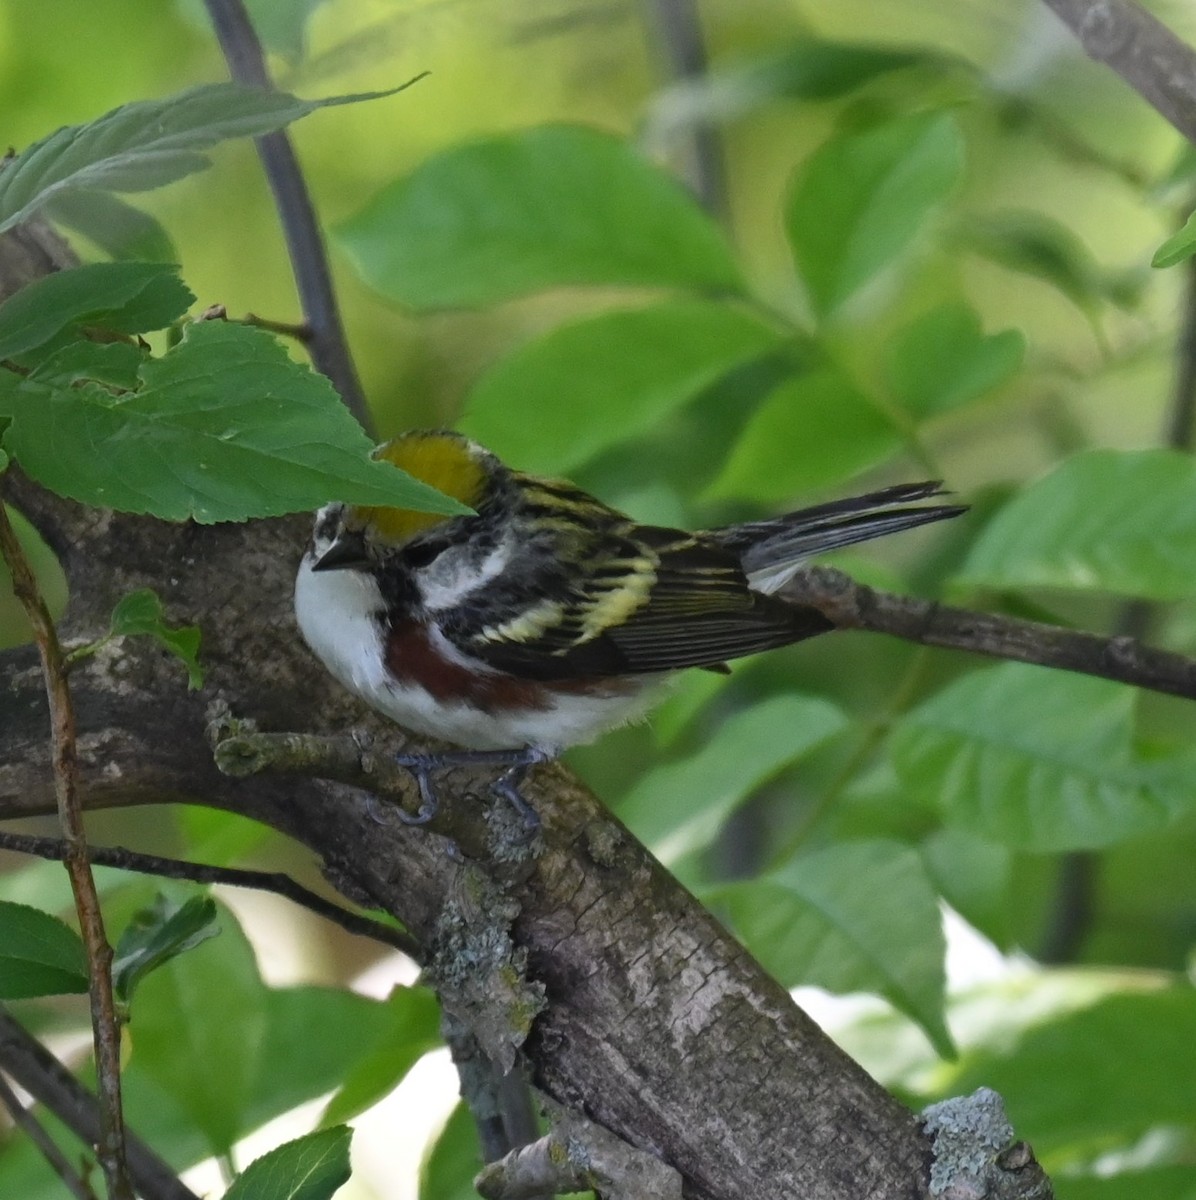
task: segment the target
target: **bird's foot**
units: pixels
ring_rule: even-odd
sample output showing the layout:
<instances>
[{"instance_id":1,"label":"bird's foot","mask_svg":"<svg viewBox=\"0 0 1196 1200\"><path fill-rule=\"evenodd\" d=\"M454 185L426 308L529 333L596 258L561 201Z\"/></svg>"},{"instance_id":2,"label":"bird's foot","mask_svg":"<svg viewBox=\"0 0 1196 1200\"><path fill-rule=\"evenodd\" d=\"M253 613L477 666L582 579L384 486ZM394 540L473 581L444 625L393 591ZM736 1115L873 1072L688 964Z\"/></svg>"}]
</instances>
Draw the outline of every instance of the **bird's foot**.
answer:
<instances>
[{"instance_id":1,"label":"bird's foot","mask_svg":"<svg viewBox=\"0 0 1196 1200\"><path fill-rule=\"evenodd\" d=\"M431 777L435 772L461 767L501 766L506 768L491 786L492 793L505 801L515 809L529 835L534 834L540 827L539 817L520 792L520 787L531 766L557 757L550 748L532 746L509 750L462 750L420 754L402 753L395 756L395 763L409 771L415 781L420 795L420 808L414 816L399 810L398 816L405 824L422 825L433 819L439 810L439 799Z\"/></svg>"}]
</instances>

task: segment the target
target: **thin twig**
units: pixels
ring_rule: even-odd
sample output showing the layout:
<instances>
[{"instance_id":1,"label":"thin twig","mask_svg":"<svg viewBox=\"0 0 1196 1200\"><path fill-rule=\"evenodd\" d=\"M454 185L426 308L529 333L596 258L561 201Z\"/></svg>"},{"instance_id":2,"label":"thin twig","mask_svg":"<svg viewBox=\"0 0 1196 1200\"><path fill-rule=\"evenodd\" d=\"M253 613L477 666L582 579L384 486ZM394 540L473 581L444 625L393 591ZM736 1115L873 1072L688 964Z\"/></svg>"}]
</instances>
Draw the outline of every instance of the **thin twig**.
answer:
<instances>
[{"instance_id":1,"label":"thin twig","mask_svg":"<svg viewBox=\"0 0 1196 1200\"><path fill-rule=\"evenodd\" d=\"M916 643L966 651L990 657L1074 671L1189 699L1196 699L1196 659L1146 645L1128 637L1111 637L952 607L923 599L881 592L857 583L837 569L812 566L799 572L779 594L785 600L818 608L837 628L865 630L889 634Z\"/></svg>"},{"instance_id":2,"label":"thin twig","mask_svg":"<svg viewBox=\"0 0 1196 1200\"><path fill-rule=\"evenodd\" d=\"M9 1113L15 1126L21 1129L41 1153L53 1171L76 1200L97 1200L95 1193L84 1178L62 1152L41 1124L23 1104L4 1078L0 1074L0 1103Z\"/></svg>"},{"instance_id":3,"label":"thin twig","mask_svg":"<svg viewBox=\"0 0 1196 1200\"><path fill-rule=\"evenodd\" d=\"M1043 0L1046 5L1073 31L1087 55L1111 68L1189 140L1196 143L1196 52L1145 9L1131 0Z\"/></svg>"},{"instance_id":4,"label":"thin twig","mask_svg":"<svg viewBox=\"0 0 1196 1200\"><path fill-rule=\"evenodd\" d=\"M24 1029L4 1007L0 1005L0 1069L60 1120L81 1141L94 1146L101 1129L97 1098L85 1088L62 1063ZM173 1170L133 1133L127 1135L128 1166L138 1194L144 1200L198 1200L195 1194L178 1179Z\"/></svg>"},{"instance_id":5,"label":"thin twig","mask_svg":"<svg viewBox=\"0 0 1196 1200\"><path fill-rule=\"evenodd\" d=\"M697 80L706 75L708 65L700 18L696 0L645 0L648 15L657 32L656 40L670 77L675 80ZM706 211L720 221L726 221L728 204L724 162L718 130L710 120L698 119L690 127L685 175L695 195Z\"/></svg>"},{"instance_id":6,"label":"thin twig","mask_svg":"<svg viewBox=\"0 0 1196 1200\"><path fill-rule=\"evenodd\" d=\"M351 412L367 430L372 432L372 420L348 346L333 286L328 261L311 197L288 134L280 130L255 139L282 225L296 285L310 337L307 343L314 366L330 380ZM241 0L204 0L207 10L233 80L264 89L272 88L260 42Z\"/></svg>"},{"instance_id":7,"label":"thin twig","mask_svg":"<svg viewBox=\"0 0 1196 1200\"><path fill-rule=\"evenodd\" d=\"M52 765L57 808L66 843L64 862L70 879L89 966L89 994L100 1101L100 1134L96 1152L105 1176L109 1200L134 1200L127 1169L120 1080L120 1029L113 998L111 968L113 950L107 940L95 884L88 861L80 798L75 717L63 655L54 624L34 575L2 502L0 502L0 557L9 565L14 593L27 614L41 660L52 724Z\"/></svg>"},{"instance_id":8,"label":"thin twig","mask_svg":"<svg viewBox=\"0 0 1196 1200\"><path fill-rule=\"evenodd\" d=\"M354 935L366 937L394 948L419 962L423 950L410 935L381 922L345 909L303 886L283 873L219 867L127 850L122 847L89 846L87 852L91 864L166 878L180 879L207 885L215 884L253 889L279 895L309 910ZM0 848L56 861L63 859L67 849L65 840L0 831Z\"/></svg>"},{"instance_id":9,"label":"thin twig","mask_svg":"<svg viewBox=\"0 0 1196 1200\"><path fill-rule=\"evenodd\" d=\"M339 926L348 934L372 938L418 961L422 952L415 939L401 930L343 908L278 871L249 871L229 866L210 866L205 863L189 863L180 858L164 858L158 854L144 854L118 846L88 846L88 855L92 866L111 866L120 871L136 871L138 875L155 875L166 880L187 880L193 883L221 883L224 887L248 888L281 896ZM31 834L4 832L0 831L0 849L57 861L66 854L66 842L58 838L36 838Z\"/></svg>"}]
</instances>

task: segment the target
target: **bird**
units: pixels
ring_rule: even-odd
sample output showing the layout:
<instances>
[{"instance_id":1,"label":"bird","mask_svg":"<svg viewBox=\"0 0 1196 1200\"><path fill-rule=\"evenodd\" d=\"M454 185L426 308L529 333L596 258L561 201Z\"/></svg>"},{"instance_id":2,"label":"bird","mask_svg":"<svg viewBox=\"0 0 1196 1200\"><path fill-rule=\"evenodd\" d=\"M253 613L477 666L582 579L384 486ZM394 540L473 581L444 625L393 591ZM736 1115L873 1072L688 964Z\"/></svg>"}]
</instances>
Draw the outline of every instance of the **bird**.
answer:
<instances>
[{"instance_id":1,"label":"bird","mask_svg":"<svg viewBox=\"0 0 1196 1200\"><path fill-rule=\"evenodd\" d=\"M926 503L946 494L938 481L904 484L767 518L693 532L641 523L565 480L520 472L460 433L415 429L382 444L373 454L474 510L452 516L397 508L330 503L319 510L295 580L295 613L303 639L332 675L357 696L407 730L453 744L455 750L395 755L417 782L421 808L402 820L423 824L438 812L435 773L461 765L501 767L491 790L511 803L531 830L539 820L519 789L528 768L646 714L671 678L688 667L727 672L727 661L800 641L833 628L822 612L775 595L813 555L960 515L961 504Z\"/></svg>"}]
</instances>

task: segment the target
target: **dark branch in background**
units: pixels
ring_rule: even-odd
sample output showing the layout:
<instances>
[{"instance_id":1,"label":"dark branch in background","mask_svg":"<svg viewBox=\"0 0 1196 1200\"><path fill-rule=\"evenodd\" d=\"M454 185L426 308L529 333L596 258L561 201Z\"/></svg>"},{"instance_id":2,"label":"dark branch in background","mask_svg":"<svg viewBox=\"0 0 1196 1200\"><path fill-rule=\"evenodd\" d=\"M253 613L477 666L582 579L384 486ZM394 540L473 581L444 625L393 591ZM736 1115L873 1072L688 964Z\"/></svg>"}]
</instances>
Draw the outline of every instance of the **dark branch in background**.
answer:
<instances>
[{"instance_id":1,"label":"dark branch in background","mask_svg":"<svg viewBox=\"0 0 1196 1200\"><path fill-rule=\"evenodd\" d=\"M660 55L671 78L675 80L699 80L706 75L707 57L696 0L643 0L650 25L654 28ZM728 201L722 148L716 126L706 118L694 120L685 151L686 160L682 173L702 206L721 223L728 218Z\"/></svg>"},{"instance_id":2,"label":"dark branch in background","mask_svg":"<svg viewBox=\"0 0 1196 1200\"><path fill-rule=\"evenodd\" d=\"M349 911L302 886L286 874L233 868L224 868L131 851L123 848L89 846L87 852L91 864L165 878L179 879L206 885L216 884L253 889L278 895L330 921L351 934L369 938L400 951L418 962L422 953L421 946L406 933L376 920ZM65 840L0 831L0 848L55 861L62 861L68 851Z\"/></svg>"},{"instance_id":3,"label":"dark branch in background","mask_svg":"<svg viewBox=\"0 0 1196 1200\"><path fill-rule=\"evenodd\" d=\"M100 1133L100 1119L96 1097L80 1084L66 1067L29 1034L4 1007L0 1005L0 1070L54 1114L85 1144L94 1145ZM138 1195L144 1200L200 1200L197 1196L178 1179L171 1168L131 1132L127 1137L128 1168Z\"/></svg>"},{"instance_id":4,"label":"dark branch in background","mask_svg":"<svg viewBox=\"0 0 1196 1200\"><path fill-rule=\"evenodd\" d=\"M1191 142L1196 143L1196 52L1133 0L1043 0L1046 5L1071 29L1088 55L1115 71Z\"/></svg>"},{"instance_id":5,"label":"dark branch in background","mask_svg":"<svg viewBox=\"0 0 1196 1200\"><path fill-rule=\"evenodd\" d=\"M279 130L256 139L258 148L284 232L294 276L309 333L307 344L314 366L331 381L352 413L367 431L373 432L371 416L350 353L332 283L328 261L311 198L288 134ZM212 25L234 80L265 89L272 88L260 42L241 0L204 0Z\"/></svg>"},{"instance_id":6,"label":"dark branch in background","mask_svg":"<svg viewBox=\"0 0 1196 1200\"><path fill-rule=\"evenodd\" d=\"M95 1193L56 1144L30 1110L26 1108L1 1074L0 1076L0 1105L9 1113L14 1125L25 1133L41 1153L53 1171L76 1200L97 1200Z\"/></svg>"},{"instance_id":7,"label":"dark branch in background","mask_svg":"<svg viewBox=\"0 0 1196 1200\"><path fill-rule=\"evenodd\" d=\"M790 602L814 606L840 629L857 629L889 634L915 643L971 652L999 659L1035 664L1096 676L1188 699L1196 699L1196 661L1179 654L1144 645L1129 637L1108 637L1039 623L956 608L923 599L880 592L856 582L838 570L825 567L805 568L778 594Z\"/></svg>"},{"instance_id":8,"label":"dark branch in background","mask_svg":"<svg viewBox=\"0 0 1196 1200\"><path fill-rule=\"evenodd\" d=\"M26 612L37 645L50 710L53 779L59 820L65 836L64 862L70 881L88 961L88 986L100 1101L100 1124L97 1153L105 1177L109 1200L135 1200L128 1176L120 1080L120 1029L113 997L111 967L113 952L106 936L98 896L87 857L86 836L82 817L75 712L58 634L29 563L7 515L0 492L0 559L10 568L13 592Z\"/></svg>"}]
</instances>

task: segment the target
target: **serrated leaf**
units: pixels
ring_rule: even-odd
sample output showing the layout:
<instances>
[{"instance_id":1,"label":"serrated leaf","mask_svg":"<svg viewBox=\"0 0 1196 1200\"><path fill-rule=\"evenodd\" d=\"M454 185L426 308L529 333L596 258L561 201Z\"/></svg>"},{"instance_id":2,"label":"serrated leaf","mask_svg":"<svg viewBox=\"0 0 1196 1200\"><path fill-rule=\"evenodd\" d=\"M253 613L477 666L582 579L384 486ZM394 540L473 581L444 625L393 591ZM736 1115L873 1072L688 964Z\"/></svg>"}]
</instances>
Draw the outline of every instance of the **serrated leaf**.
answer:
<instances>
[{"instance_id":1,"label":"serrated leaf","mask_svg":"<svg viewBox=\"0 0 1196 1200\"><path fill-rule=\"evenodd\" d=\"M1124 684L1017 663L1008 663L962 677L902 717L893 730L889 750L904 787L939 804L947 821L1007 846L1040 852L1096 848L1160 827L1196 806L1190 783L1192 761L1174 758L1144 759L1133 745L1134 691Z\"/></svg>"},{"instance_id":2,"label":"serrated leaf","mask_svg":"<svg viewBox=\"0 0 1196 1200\"><path fill-rule=\"evenodd\" d=\"M349 1154L352 1131L346 1126L338 1126L301 1137L276 1148L252 1163L234 1182L225 1194L224 1200L329 1200L349 1178L351 1173Z\"/></svg>"},{"instance_id":3,"label":"serrated leaf","mask_svg":"<svg viewBox=\"0 0 1196 1200\"><path fill-rule=\"evenodd\" d=\"M696 754L649 771L631 790L617 808L620 817L666 865L711 843L730 814L767 780L847 727L847 719L839 709L821 698L783 694L761 702L725 721Z\"/></svg>"},{"instance_id":4,"label":"serrated leaf","mask_svg":"<svg viewBox=\"0 0 1196 1200\"><path fill-rule=\"evenodd\" d=\"M165 327L183 315L195 297L178 277L178 266L156 263L95 263L53 273L33 281L0 305L0 360L16 358L46 344L71 327L87 325L123 334L141 333Z\"/></svg>"},{"instance_id":5,"label":"serrated leaf","mask_svg":"<svg viewBox=\"0 0 1196 1200\"><path fill-rule=\"evenodd\" d=\"M1013 498L981 532L958 575L963 583L998 588L1053 587L1084 591L1098 590L1162 601L1180 600L1196 593L1196 464L1188 454L1168 449L1136 451L1094 450L1077 454Z\"/></svg>"},{"instance_id":6,"label":"serrated leaf","mask_svg":"<svg viewBox=\"0 0 1196 1200\"><path fill-rule=\"evenodd\" d=\"M0 999L9 1000L48 995L82 993L88 991L88 973L85 950L78 934L55 916L36 908L8 901L0 901Z\"/></svg>"},{"instance_id":7,"label":"serrated leaf","mask_svg":"<svg viewBox=\"0 0 1196 1200\"><path fill-rule=\"evenodd\" d=\"M559 328L509 355L480 380L467 401L462 429L523 469L556 473L569 470L618 442L634 438L736 367L761 356L778 345L782 336L760 321L728 305L696 300L680 300L642 309L613 311Z\"/></svg>"},{"instance_id":8,"label":"serrated leaf","mask_svg":"<svg viewBox=\"0 0 1196 1200\"><path fill-rule=\"evenodd\" d=\"M232 323L209 321L190 326L178 346L140 367L141 390L119 399L95 383L55 390L0 372L0 416L13 416L4 444L31 476L54 491L85 503L173 520L230 521L308 510L334 499L356 504L388 505L449 514L471 511L387 463L367 457L372 445L325 378L298 364L264 331Z\"/></svg>"},{"instance_id":9,"label":"serrated leaf","mask_svg":"<svg viewBox=\"0 0 1196 1200\"><path fill-rule=\"evenodd\" d=\"M171 263L180 262L179 253L165 228L151 215L105 192L79 190L62 192L45 206L45 215L58 224L64 225L85 237L103 252L114 260Z\"/></svg>"},{"instance_id":10,"label":"serrated leaf","mask_svg":"<svg viewBox=\"0 0 1196 1200\"><path fill-rule=\"evenodd\" d=\"M152 589L138 589L124 597L113 610L110 627L113 636L147 635L153 637L184 664L187 672L189 689L195 690L202 688L204 672L197 659L202 633L198 626L171 626L166 623L165 612L160 599Z\"/></svg>"},{"instance_id":11,"label":"serrated leaf","mask_svg":"<svg viewBox=\"0 0 1196 1200\"><path fill-rule=\"evenodd\" d=\"M1016 372L1024 356L1025 340L1020 331L1010 329L989 336L983 333L977 313L966 304L954 302L936 307L899 332L888 347L887 372L889 386L908 412L919 419L931 417L970 402L1002 384Z\"/></svg>"},{"instance_id":12,"label":"serrated leaf","mask_svg":"<svg viewBox=\"0 0 1196 1200\"><path fill-rule=\"evenodd\" d=\"M708 498L746 498L769 502L786 500L799 493L839 482L883 461L902 447L902 437L893 423L847 377L832 367L797 376L779 385L754 412L707 493Z\"/></svg>"},{"instance_id":13,"label":"serrated leaf","mask_svg":"<svg viewBox=\"0 0 1196 1200\"><path fill-rule=\"evenodd\" d=\"M719 886L706 898L729 909L734 926L748 947L783 985L816 984L835 992L868 991L880 993L923 1028L939 1053L949 1058L954 1052L943 1018L945 983L945 943L937 901L917 853L900 843L879 840L845 842L793 860L783 868L747 882Z\"/></svg>"},{"instance_id":14,"label":"serrated leaf","mask_svg":"<svg viewBox=\"0 0 1196 1200\"><path fill-rule=\"evenodd\" d=\"M206 896L194 896L179 906L160 894L152 905L134 914L118 940L112 965L113 984L117 995L124 1003L129 1004L139 983L151 972L180 954L215 936L219 931L214 900Z\"/></svg>"},{"instance_id":15,"label":"serrated leaf","mask_svg":"<svg viewBox=\"0 0 1196 1200\"><path fill-rule=\"evenodd\" d=\"M440 1045L440 1008L434 993L424 987L397 987L387 1001L386 1012L388 1024L347 1075L322 1115L321 1125L330 1125L349 1120L367 1109L394 1089L424 1054Z\"/></svg>"},{"instance_id":16,"label":"serrated leaf","mask_svg":"<svg viewBox=\"0 0 1196 1200\"><path fill-rule=\"evenodd\" d=\"M518 131L443 151L382 192L360 213L335 232L362 278L390 298L418 310L480 306L551 287L566 285L611 284L740 292L741 276L720 230L676 180L641 157L623 138L580 126L552 125Z\"/></svg>"},{"instance_id":17,"label":"serrated leaf","mask_svg":"<svg viewBox=\"0 0 1196 1200\"><path fill-rule=\"evenodd\" d=\"M949 195L963 172L963 144L952 117L934 113L896 118L866 131L837 134L812 155L798 175L786 208L786 226L794 259L817 313L826 318L907 248L936 207Z\"/></svg>"},{"instance_id":18,"label":"serrated leaf","mask_svg":"<svg viewBox=\"0 0 1196 1200\"><path fill-rule=\"evenodd\" d=\"M162 99L134 102L117 108L88 123L61 128L8 161L0 173L0 233L20 223L53 198L78 190L133 192L159 187L206 167L209 161L203 152L227 139L258 136L282 127L322 107L394 93L390 92L307 101L279 91L266 91L232 83L201 85Z\"/></svg>"},{"instance_id":19,"label":"serrated leaf","mask_svg":"<svg viewBox=\"0 0 1196 1200\"><path fill-rule=\"evenodd\" d=\"M140 369L148 354L132 342L116 342L104 343L82 340L69 342L42 359L28 376L32 382L54 388L67 388L81 380L91 380L116 391L130 391L138 386Z\"/></svg>"}]
</instances>

